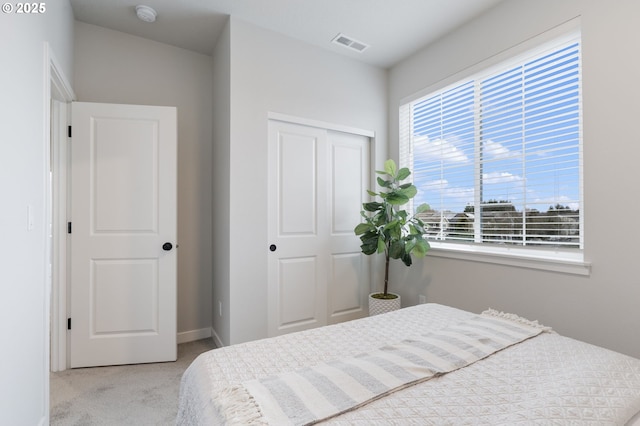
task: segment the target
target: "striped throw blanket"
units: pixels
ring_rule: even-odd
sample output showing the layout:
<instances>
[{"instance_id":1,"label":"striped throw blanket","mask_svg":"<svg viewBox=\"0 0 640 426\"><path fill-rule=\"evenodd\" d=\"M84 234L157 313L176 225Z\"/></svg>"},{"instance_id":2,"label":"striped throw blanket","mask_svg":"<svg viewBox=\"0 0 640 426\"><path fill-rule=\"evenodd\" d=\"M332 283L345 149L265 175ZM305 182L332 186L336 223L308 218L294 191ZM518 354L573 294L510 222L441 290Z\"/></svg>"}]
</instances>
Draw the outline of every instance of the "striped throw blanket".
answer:
<instances>
[{"instance_id":1,"label":"striped throw blanket","mask_svg":"<svg viewBox=\"0 0 640 426\"><path fill-rule=\"evenodd\" d=\"M244 382L223 392L214 402L228 424L247 425L304 425L313 424L359 407L393 392L469 365L496 352L535 336L550 329L539 324L513 315L490 310L466 321L417 338L382 347L374 351L260 379Z\"/></svg>"}]
</instances>

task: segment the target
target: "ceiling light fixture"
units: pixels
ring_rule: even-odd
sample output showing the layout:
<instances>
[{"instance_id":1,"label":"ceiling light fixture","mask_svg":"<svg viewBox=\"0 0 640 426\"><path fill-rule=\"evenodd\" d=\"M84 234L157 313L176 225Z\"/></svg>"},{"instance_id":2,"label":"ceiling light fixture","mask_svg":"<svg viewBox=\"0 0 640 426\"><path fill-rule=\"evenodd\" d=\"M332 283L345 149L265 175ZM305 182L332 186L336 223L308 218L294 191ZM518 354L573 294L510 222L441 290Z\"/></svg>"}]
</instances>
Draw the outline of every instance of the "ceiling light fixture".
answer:
<instances>
[{"instance_id":1,"label":"ceiling light fixture","mask_svg":"<svg viewBox=\"0 0 640 426\"><path fill-rule=\"evenodd\" d=\"M136 14L139 19L145 22L151 23L155 22L157 15L156 11L152 8L148 6L142 5L137 5L135 9L136 9Z\"/></svg>"}]
</instances>

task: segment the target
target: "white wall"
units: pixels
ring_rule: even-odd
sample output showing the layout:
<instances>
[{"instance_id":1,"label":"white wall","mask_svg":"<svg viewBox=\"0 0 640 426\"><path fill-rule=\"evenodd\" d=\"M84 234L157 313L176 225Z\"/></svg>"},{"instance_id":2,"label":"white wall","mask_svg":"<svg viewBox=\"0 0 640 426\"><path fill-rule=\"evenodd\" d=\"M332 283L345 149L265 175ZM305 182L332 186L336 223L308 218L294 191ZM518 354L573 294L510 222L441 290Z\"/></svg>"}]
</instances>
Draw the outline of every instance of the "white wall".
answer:
<instances>
[{"instance_id":1,"label":"white wall","mask_svg":"<svg viewBox=\"0 0 640 426\"><path fill-rule=\"evenodd\" d=\"M211 127L212 105L212 57L89 24L75 22L75 75L74 90L79 101L132 104L176 106L178 117L178 333L211 328L211 226L212 196L210 186L211 179L212 133Z\"/></svg>"},{"instance_id":2,"label":"white wall","mask_svg":"<svg viewBox=\"0 0 640 426\"><path fill-rule=\"evenodd\" d=\"M230 153L231 147L230 140L230 93L231 89L230 48L230 26L228 21L226 26L219 36L213 55L214 68L213 73L213 145L212 172L213 182L211 186L213 200L215 200L215 209L212 216L212 226L213 232L212 265L213 271L212 326L215 331L215 338L218 345L230 341L230 323L231 317L229 312L230 300L230 255L229 246L232 232L229 226L230 220Z\"/></svg>"},{"instance_id":3,"label":"white wall","mask_svg":"<svg viewBox=\"0 0 640 426\"><path fill-rule=\"evenodd\" d=\"M229 339L224 344L235 343L265 337L267 333L267 256L269 244L267 240L267 185L267 119L269 111L373 131L377 134L375 150L376 161L383 161L386 154L387 78L386 71L366 65L231 18L230 23L230 140L214 140L214 144L230 144L229 223L217 219L214 209L214 247L220 244L229 249L228 282L216 280L213 286L229 287L229 307L223 307L223 315L229 315ZM214 328L219 335L225 334L214 321ZM215 277L223 277L226 272L218 271ZM218 235L218 230L231 233L230 238L222 232Z\"/></svg>"},{"instance_id":4,"label":"white wall","mask_svg":"<svg viewBox=\"0 0 640 426\"><path fill-rule=\"evenodd\" d=\"M596 0L514 0L506 2L390 70L390 98L389 127L391 135L398 135L397 111L401 99L432 85L483 60L577 16L581 16L583 43L585 258L593 263L590 277L432 257L417 262L409 269L395 265L392 279L403 281L400 290L406 304L415 304L419 293L426 294L429 301L447 304L478 312L488 307L515 312L552 326L560 333L635 356L640 358L640 275L636 272L639 234L633 223L640 208L640 200L635 194L635 185L639 180L637 160L640 156L640 143L636 124L640 115L640 86L636 83L640 70L640 60L634 49L640 36L637 18L640 14L640 2L633 0L600 1ZM395 138L391 138L390 151L397 159L398 147Z\"/></svg>"},{"instance_id":5,"label":"white wall","mask_svg":"<svg viewBox=\"0 0 640 426\"><path fill-rule=\"evenodd\" d=\"M49 288L46 277L45 256L47 242L45 188L47 176L45 163L47 138L45 120L48 98L45 79L49 65L45 63L44 43L48 42L68 80L73 78L72 66L73 14L67 1L46 2L47 11L41 15L0 14L0 51L3 55L0 70L0 191L2 198L0 213L0 233L2 240L0 247L0 334L2 338L2 349L0 357L0 424L21 425L45 424L48 415L48 319ZM27 205L32 207L34 226L32 230L27 230Z\"/></svg>"}]
</instances>

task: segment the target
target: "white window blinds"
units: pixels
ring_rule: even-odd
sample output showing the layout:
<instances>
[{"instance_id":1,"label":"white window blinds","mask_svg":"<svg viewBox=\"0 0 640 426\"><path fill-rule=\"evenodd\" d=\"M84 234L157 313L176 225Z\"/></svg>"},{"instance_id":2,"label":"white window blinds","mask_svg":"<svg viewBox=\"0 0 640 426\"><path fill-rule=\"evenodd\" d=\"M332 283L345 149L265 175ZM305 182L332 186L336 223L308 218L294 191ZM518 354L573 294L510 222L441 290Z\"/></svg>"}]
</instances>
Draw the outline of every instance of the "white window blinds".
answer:
<instances>
[{"instance_id":1,"label":"white window blinds","mask_svg":"<svg viewBox=\"0 0 640 426\"><path fill-rule=\"evenodd\" d=\"M582 248L581 75L580 42L578 36L560 43L499 66L404 105L400 109L400 162L413 170L413 180L419 190L415 205L427 202L432 210L422 214L422 218L429 226L428 237L439 240L535 247L542 246Z\"/></svg>"}]
</instances>

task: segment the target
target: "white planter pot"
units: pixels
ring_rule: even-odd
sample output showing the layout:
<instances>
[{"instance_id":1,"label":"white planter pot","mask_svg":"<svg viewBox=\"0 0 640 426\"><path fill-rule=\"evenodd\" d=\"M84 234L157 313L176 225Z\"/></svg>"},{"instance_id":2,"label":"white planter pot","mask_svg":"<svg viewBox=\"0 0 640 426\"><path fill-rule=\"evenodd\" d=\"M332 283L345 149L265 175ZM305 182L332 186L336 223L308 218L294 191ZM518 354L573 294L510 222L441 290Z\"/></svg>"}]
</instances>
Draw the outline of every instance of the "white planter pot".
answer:
<instances>
[{"instance_id":1,"label":"white planter pot","mask_svg":"<svg viewBox=\"0 0 640 426\"><path fill-rule=\"evenodd\" d=\"M371 316L389 312L394 311L400 309L401 305L401 299L399 295L394 299L380 299L372 297L372 295L377 293L371 293L368 298L369 302L369 316Z\"/></svg>"}]
</instances>

